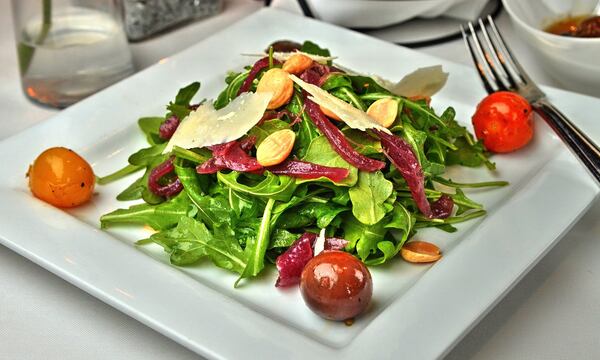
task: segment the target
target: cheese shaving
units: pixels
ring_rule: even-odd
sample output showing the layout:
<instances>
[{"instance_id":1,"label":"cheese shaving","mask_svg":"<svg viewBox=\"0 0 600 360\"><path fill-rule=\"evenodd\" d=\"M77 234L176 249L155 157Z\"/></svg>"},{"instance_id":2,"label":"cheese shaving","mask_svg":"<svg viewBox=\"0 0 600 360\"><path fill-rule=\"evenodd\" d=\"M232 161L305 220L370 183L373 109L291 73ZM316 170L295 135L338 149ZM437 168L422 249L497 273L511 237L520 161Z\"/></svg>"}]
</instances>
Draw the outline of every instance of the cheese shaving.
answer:
<instances>
[{"instance_id":1,"label":"cheese shaving","mask_svg":"<svg viewBox=\"0 0 600 360\"><path fill-rule=\"evenodd\" d=\"M197 110L190 113L181 123L171 138L163 153L169 153L175 145L187 149L220 144L238 139L244 135L260 121L273 95L269 92L254 93L246 92L234 99L224 108L217 110L210 104L202 104Z\"/></svg>"},{"instance_id":2,"label":"cheese shaving","mask_svg":"<svg viewBox=\"0 0 600 360\"><path fill-rule=\"evenodd\" d=\"M362 110L356 108L315 85L307 83L294 75L290 75L290 78L304 90L310 94L309 99L326 108L336 115L350 127L356 129L363 131L370 129L378 129L387 133L391 133L389 130L381 125Z\"/></svg>"},{"instance_id":3,"label":"cheese shaving","mask_svg":"<svg viewBox=\"0 0 600 360\"><path fill-rule=\"evenodd\" d=\"M441 65L432 66L420 68L404 76L400 81L396 83L376 75L369 75L361 74L351 69L345 67L336 63L335 66L350 75L355 75L368 76L372 78L381 86L395 95L406 97L430 97L442 89L447 81L448 73L444 72Z\"/></svg>"},{"instance_id":4,"label":"cheese shaving","mask_svg":"<svg viewBox=\"0 0 600 360\"><path fill-rule=\"evenodd\" d=\"M448 78L448 73L443 72L441 64L436 66L433 66L420 68L405 76L398 82L394 84L390 81L376 76L372 76L375 81L380 85L396 95L407 97L430 97L436 93L445 85Z\"/></svg>"},{"instance_id":5,"label":"cheese shaving","mask_svg":"<svg viewBox=\"0 0 600 360\"><path fill-rule=\"evenodd\" d=\"M279 61L284 62L294 55L297 54L301 54L306 56L319 63L324 64L337 58L338 57L327 56L323 56L311 54L299 51L293 52L273 52L273 58ZM266 52L261 54L241 54L247 56L265 57L269 56Z\"/></svg>"},{"instance_id":6,"label":"cheese shaving","mask_svg":"<svg viewBox=\"0 0 600 360\"><path fill-rule=\"evenodd\" d=\"M315 256L319 254L324 250L325 246L326 239L325 236L326 228L322 228L319 233L318 237L316 239L314 244L314 248L313 252Z\"/></svg>"}]
</instances>

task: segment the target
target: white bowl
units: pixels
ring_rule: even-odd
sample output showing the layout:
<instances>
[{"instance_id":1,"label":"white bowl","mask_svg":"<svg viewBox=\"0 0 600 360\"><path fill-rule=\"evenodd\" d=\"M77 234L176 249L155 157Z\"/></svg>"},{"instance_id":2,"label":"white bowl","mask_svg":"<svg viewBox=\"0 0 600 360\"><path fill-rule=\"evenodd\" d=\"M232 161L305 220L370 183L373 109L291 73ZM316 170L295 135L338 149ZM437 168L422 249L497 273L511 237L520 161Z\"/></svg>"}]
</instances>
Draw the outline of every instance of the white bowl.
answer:
<instances>
[{"instance_id":1,"label":"white bowl","mask_svg":"<svg viewBox=\"0 0 600 360\"><path fill-rule=\"evenodd\" d=\"M581 38L560 36L548 33L542 30L554 21L569 15L583 15L590 14L599 0L532 0L528 1L516 0L502 0L502 1L514 24L518 34L524 38L536 55L542 67L557 81L570 89L583 92L600 97L600 38Z\"/></svg>"}]
</instances>

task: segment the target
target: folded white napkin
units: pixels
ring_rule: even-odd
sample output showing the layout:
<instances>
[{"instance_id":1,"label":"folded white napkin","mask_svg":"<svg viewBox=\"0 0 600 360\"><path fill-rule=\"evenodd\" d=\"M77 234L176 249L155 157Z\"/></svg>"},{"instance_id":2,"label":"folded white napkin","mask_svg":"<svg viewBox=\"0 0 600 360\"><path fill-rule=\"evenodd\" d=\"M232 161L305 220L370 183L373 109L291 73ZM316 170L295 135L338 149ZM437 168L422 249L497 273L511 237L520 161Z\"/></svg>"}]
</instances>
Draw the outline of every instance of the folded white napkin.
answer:
<instances>
[{"instance_id":1,"label":"folded white napkin","mask_svg":"<svg viewBox=\"0 0 600 360\"><path fill-rule=\"evenodd\" d=\"M397 24L417 17L432 18L441 16L450 17L462 20L475 20L489 0L364 0L306 0L316 18L343 26L361 28L377 28ZM302 12L297 0L273 0L270 6L301 14Z\"/></svg>"}]
</instances>

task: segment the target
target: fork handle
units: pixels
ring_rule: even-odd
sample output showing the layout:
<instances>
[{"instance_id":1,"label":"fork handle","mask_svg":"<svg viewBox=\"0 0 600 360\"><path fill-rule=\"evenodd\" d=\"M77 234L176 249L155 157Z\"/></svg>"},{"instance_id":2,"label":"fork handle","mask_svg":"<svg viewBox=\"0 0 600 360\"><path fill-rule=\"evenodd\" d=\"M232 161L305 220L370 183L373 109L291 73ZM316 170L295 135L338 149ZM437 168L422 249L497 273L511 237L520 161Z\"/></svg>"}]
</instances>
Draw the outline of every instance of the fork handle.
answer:
<instances>
[{"instance_id":1,"label":"fork handle","mask_svg":"<svg viewBox=\"0 0 600 360\"><path fill-rule=\"evenodd\" d=\"M586 167L600 185L600 148L564 115L555 107L544 98L533 103L532 106L558 135L569 148L579 159Z\"/></svg>"}]
</instances>

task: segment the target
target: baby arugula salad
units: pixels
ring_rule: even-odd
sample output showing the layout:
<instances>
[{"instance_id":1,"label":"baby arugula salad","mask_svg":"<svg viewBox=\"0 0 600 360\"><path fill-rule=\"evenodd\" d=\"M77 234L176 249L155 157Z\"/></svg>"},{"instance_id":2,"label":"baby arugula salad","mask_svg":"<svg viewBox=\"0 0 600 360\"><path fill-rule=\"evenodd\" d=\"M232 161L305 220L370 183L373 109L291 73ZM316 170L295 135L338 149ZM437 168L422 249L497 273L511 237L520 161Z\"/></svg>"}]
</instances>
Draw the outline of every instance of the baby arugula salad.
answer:
<instances>
[{"instance_id":1,"label":"baby arugula salad","mask_svg":"<svg viewBox=\"0 0 600 360\"><path fill-rule=\"evenodd\" d=\"M420 228L433 227L449 232L456 231L454 224L485 216L485 208L465 195L464 188L504 186L506 182L458 183L444 176L447 167L454 165L495 169L482 144L455 120L455 112L451 106L439 114L429 104L431 96L443 86L447 76L439 66L419 69L397 83L351 71L339 65L328 51L309 41L299 44L285 41L275 43L252 64L225 77L225 88L214 101L192 102L201 87L197 81L181 89L167 107L166 116L140 118L138 123L149 145L131 155L126 166L112 174L98 179L98 184L105 184L139 171L142 175L116 197L123 201L143 199L141 203L105 214L100 218L102 229L123 224L147 225L157 231L148 238L138 241L137 245L158 244L168 253L172 264L183 266L210 259L216 266L240 274L236 286L258 275L268 264L275 264L279 271L278 288L301 283L302 293L309 307L326 318L341 320L353 317L363 310L372 294L371 277L366 266L374 266L403 258L413 262L432 262L441 256L435 245L420 241L408 241ZM337 296L350 298L350 304L330 305L318 292L328 291L328 300ZM338 294L333 289L336 282L348 281L356 293ZM327 264L329 270L324 272L320 263Z\"/></svg>"}]
</instances>

